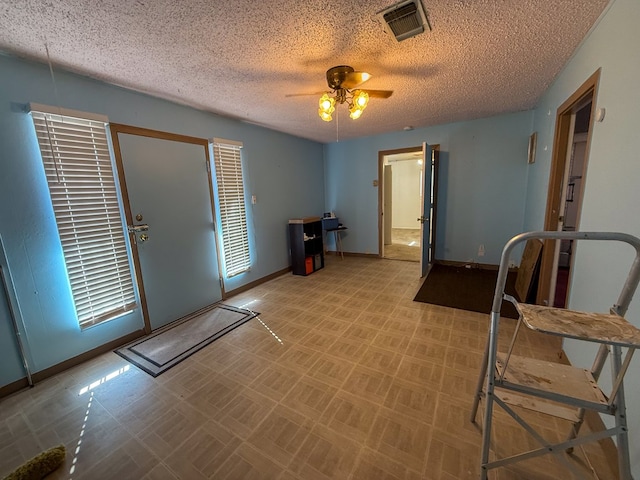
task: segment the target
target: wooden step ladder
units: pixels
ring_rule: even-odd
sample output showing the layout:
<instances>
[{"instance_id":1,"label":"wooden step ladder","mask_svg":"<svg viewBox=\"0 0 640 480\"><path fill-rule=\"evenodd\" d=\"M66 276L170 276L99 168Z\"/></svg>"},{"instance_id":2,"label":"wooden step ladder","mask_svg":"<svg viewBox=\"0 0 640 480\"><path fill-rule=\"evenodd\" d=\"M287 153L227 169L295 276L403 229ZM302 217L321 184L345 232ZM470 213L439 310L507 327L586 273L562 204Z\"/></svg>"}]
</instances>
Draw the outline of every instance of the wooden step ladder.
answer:
<instances>
[{"instance_id":1,"label":"wooden step ladder","mask_svg":"<svg viewBox=\"0 0 640 480\"><path fill-rule=\"evenodd\" d=\"M632 480L630 464L623 379L636 348L640 347L640 330L624 318L640 279L640 239L627 234L604 232L528 232L512 238L503 249L491 314L488 338L471 414L471 421L475 422L480 401L484 399L483 435L481 461L481 480L487 480L489 470L547 454L554 454L578 478L586 478L566 456L576 446L615 436L617 441L619 473L621 480ZM511 253L515 246L530 239L551 240L595 240L624 242L634 247L636 254L627 278L617 301L607 314L575 311L520 303L514 298L504 293ZM521 325L529 329L545 334L601 344L591 370L546 361L512 355ZM489 462L494 404L498 404L509 415L540 444L540 448ZM517 411L522 408L568 420L572 427L565 441L553 444L544 439ZM507 353L498 353L498 337L502 299L512 302L520 313ZM579 435L587 409L615 417L615 426L602 431ZM611 357L611 387L606 394L598 382L608 356Z\"/></svg>"}]
</instances>

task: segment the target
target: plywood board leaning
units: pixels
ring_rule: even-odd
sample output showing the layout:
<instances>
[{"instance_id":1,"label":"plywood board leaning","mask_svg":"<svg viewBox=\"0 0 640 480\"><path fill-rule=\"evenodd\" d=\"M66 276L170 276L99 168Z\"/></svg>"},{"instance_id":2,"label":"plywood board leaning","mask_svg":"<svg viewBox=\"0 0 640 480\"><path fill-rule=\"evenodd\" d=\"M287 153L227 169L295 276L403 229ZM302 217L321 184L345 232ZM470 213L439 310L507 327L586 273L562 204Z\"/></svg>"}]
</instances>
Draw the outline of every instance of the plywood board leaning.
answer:
<instances>
[{"instance_id":1,"label":"plywood board leaning","mask_svg":"<svg viewBox=\"0 0 640 480\"><path fill-rule=\"evenodd\" d=\"M532 281L536 270L542 249L543 244L541 240L537 239L531 239L527 241L522 257L516 280L515 288L519 301L526 302L532 285Z\"/></svg>"}]
</instances>

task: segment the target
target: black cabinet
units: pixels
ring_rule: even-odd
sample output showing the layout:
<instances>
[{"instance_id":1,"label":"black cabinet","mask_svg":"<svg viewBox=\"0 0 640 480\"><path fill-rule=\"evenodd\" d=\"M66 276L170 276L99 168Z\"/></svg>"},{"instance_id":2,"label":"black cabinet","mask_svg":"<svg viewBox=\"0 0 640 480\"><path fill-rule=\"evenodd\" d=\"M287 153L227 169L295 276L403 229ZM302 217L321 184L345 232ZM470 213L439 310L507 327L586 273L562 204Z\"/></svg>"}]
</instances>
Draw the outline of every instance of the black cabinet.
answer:
<instances>
[{"instance_id":1,"label":"black cabinet","mask_svg":"<svg viewBox=\"0 0 640 480\"><path fill-rule=\"evenodd\" d=\"M293 274L300 275L307 275L324 267L324 255L322 223L320 217L306 217L299 219L293 219L289 220L289 231L291 254L291 261Z\"/></svg>"}]
</instances>

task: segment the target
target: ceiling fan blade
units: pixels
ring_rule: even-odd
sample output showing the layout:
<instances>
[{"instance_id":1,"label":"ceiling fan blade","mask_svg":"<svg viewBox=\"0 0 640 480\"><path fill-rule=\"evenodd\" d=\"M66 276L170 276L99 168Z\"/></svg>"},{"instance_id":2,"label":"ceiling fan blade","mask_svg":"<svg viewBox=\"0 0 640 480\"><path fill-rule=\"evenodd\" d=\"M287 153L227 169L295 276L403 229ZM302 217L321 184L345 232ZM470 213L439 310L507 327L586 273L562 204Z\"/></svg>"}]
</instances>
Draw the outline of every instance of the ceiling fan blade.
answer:
<instances>
[{"instance_id":1,"label":"ceiling fan blade","mask_svg":"<svg viewBox=\"0 0 640 480\"><path fill-rule=\"evenodd\" d=\"M371 74L366 72L354 71L345 74L345 79L341 82L340 87L347 89L352 89L360 85L365 82L371 78Z\"/></svg>"},{"instance_id":2,"label":"ceiling fan blade","mask_svg":"<svg viewBox=\"0 0 640 480\"><path fill-rule=\"evenodd\" d=\"M362 91L364 91L372 98L389 98L393 93L393 91L387 90L370 90L366 89Z\"/></svg>"},{"instance_id":3,"label":"ceiling fan blade","mask_svg":"<svg viewBox=\"0 0 640 480\"><path fill-rule=\"evenodd\" d=\"M285 97L289 97L306 96L316 96L321 95L325 93L327 93L327 91L321 91L319 92L305 93L285 94Z\"/></svg>"}]
</instances>

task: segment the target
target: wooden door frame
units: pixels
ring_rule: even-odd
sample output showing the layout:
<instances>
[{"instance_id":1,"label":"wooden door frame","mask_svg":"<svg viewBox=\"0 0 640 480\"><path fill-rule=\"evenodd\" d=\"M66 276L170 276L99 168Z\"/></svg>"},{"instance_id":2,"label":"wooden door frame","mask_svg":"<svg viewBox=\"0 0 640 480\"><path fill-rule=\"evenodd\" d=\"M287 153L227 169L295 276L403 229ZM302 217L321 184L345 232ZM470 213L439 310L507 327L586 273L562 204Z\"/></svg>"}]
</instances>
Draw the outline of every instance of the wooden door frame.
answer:
<instances>
[{"instance_id":1,"label":"wooden door frame","mask_svg":"<svg viewBox=\"0 0 640 480\"><path fill-rule=\"evenodd\" d=\"M570 132L571 117L577 110L581 103L587 96L591 95L592 100L584 164L586 169L588 162L595 112L596 100L601 69L598 69L564 102L557 109L552 157L544 225L544 230L556 231L560 214L559 208L563 187ZM552 281L554 257L554 240L546 240L543 247L537 296L536 303L542 305L548 303L549 292ZM580 201L578 208L577 217L579 222L582 206ZM587 176L583 175L583 193Z\"/></svg>"},{"instance_id":2,"label":"wooden door frame","mask_svg":"<svg viewBox=\"0 0 640 480\"><path fill-rule=\"evenodd\" d=\"M118 134L121 133L190 144L201 145L204 149L210 197L210 204L212 212L213 225L216 226L216 214L212 179L209 143L207 139L160 131L116 123L110 123L111 140L118 174L118 181L121 192L127 225L134 225L134 220L130 207L129 196L126 183L124 167ZM129 237L140 300L144 323L144 331L147 335L152 332L148 309L137 243L133 240L130 232ZM226 297L221 273L220 254L217 235L215 242L222 299Z\"/></svg>"},{"instance_id":3,"label":"wooden door frame","mask_svg":"<svg viewBox=\"0 0 640 480\"><path fill-rule=\"evenodd\" d=\"M378 238L379 250L378 257L383 258L383 253L384 231L383 208L384 196L383 198L384 176L384 160L385 156L396 154L406 153L421 152L422 150L422 146L418 146L414 147L409 147L391 150L379 151L378 154Z\"/></svg>"},{"instance_id":4,"label":"wooden door frame","mask_svg":"<svg viewBox=\"0 0 640 480\"><path fill-rule=\"evenodd\" d=\"M422 152L423 147L420 145L415 147L409 147L397 149L380 151L378 153L378 236L379 250L378 257L383 258L384 227L383 210L384 199L383 197L384 161L384 157L390 155L405 153ZM430 218L433 240L430 244L431 254L431 262L435 260L436 217L438 182L438 172L440 145L429 145L433 152L435 164L431 181L434 186L433 218ZM427 167L426 163L428 159L423 159L425 168Z\"/></svg>"},{"instance_id":5,"label":"wooden door frame","mask_svg":"<svg viewBox=\"0 0 640 480\"><path fill-rule=\"evenodd\" d=\"M382 205L383 210L385 210L385 205L387 205L385 213L382 217L382 243L383 247L388 244L392 243L393 206L393 170L392 165L383 165L382 167L384 172L380 180L383 198ZM387 225L389 228L387 237ZM381 249L380 253L383 253Z\"/></svg>"}]
</instances>

